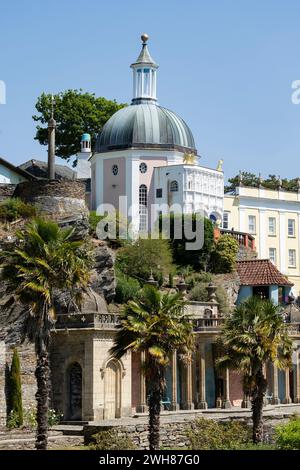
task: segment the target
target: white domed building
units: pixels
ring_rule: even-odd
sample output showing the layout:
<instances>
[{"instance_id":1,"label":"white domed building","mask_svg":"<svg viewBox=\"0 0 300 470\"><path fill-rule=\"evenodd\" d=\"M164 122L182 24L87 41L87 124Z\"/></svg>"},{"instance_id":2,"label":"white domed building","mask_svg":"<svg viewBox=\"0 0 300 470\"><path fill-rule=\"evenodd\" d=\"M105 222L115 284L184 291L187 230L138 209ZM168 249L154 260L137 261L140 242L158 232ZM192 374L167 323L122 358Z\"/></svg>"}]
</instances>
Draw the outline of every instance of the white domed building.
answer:
<instances>
[{"instance_id":1,"label":"white domed building","mask_svg":"<svg viewBox=\"0 0 300 470\"><path fill-rule=\"evenodd\" d=\"M198 157L192 132L184 120L175 113L159 105L156 96L156 77L158 66L152 58L147 47L148 35L142 34L142 50L136 61L131 66L133 73L133 97L131 105L116 112L107 122L98 136L95 151L90 160L91 164L92 208L97 209L104 204L112 204L120 213L129 217L134 232L149 230L158 213L167 213L169 205L178 204L184 213L203 210L205 215L215 221L222 219L223 209L223 172L198 165ZM127 197L127 208L119 202L122 195ZM161 206L154 209L153 204ZM155 213L151 214L151 208Z\"/></svg>"}]
</instances>

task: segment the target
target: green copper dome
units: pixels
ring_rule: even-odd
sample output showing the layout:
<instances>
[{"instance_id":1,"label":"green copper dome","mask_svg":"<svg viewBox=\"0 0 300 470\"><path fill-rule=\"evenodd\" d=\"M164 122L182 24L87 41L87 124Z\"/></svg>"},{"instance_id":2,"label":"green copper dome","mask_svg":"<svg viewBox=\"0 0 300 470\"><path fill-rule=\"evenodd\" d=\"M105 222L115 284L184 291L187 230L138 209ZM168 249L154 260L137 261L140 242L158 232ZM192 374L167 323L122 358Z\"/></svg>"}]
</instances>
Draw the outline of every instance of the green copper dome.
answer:
<instances>
[{"instance_id":1,"label":"green copper dome","mask_svg":"<svg viewBox=\"0 0 300 470\"><path fill-rule=\"evenodd\" d=\"M98 136L96 146L96 152L105 152L124 149L137 148L157 149L186 151L196 153L194 139L191 131L185 122L173 112L165 108L159 106L153 103L149 103L145 102L138 104L133 104L118 111L109 119Z\"/></svg>"}]
</instances>

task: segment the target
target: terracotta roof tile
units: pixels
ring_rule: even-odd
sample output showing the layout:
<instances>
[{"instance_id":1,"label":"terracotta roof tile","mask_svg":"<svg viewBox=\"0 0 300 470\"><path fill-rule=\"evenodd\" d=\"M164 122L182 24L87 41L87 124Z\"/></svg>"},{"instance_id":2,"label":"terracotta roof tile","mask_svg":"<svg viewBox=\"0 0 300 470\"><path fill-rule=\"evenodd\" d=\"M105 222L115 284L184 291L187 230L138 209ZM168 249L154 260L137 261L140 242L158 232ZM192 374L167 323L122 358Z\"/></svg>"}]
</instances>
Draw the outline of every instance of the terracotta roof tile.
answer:
<instances>
[{"instance_id":1,"label":"terracotta roof tile","mask_svg":"<svg viewBox=\"0 0 300 470\"><path fill-rule=\"evenodd\" d=\"M257 286L262 285L281 285L279 286L287 285L291 286L293 285L276 267L269 259L254 259L252 260L245 260L237 262L237 270L240 280L241 285Z\"/></svg>"}]
</instances>

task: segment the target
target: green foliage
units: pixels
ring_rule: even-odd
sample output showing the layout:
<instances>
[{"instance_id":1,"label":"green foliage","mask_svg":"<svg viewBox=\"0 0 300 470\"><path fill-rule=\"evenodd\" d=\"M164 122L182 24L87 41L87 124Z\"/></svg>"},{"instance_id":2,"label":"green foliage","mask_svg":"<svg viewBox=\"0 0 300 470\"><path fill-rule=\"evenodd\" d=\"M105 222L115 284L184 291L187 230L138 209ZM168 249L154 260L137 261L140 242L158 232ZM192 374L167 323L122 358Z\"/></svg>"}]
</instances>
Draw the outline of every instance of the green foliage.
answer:
<instances>
[{"instance_id":1,"label":"green foliage","mask_svg":"<svg viewBox=\"0 0 300 470\"><path fill-rule=\"evenodd\" d=\"M31 406L25 409L24 412L24 422L25 426L31 429L35 429L37 426L36 408L32 405Z\"/></svg>"},{"instance_id":2,"label":"green foliage","mask_svg":"<svg viewBox=\"0 0 300 470\"><path fill-rule=\"evenodd\" d=\"M260 178L254 174L249 172L242 172L242 182L243 186L252 187L258 187L260 183ZM281 181L281 186L283 190L290 191L298 191L298 183L297 178L290 179L284 178ZM279 184L277 176L269 174L268 178L264 179L262 182L262 186L269 189L278 189ZM234 177L228 179L228 184L224 188L224 192L227 193L234 192L235 188L239 186L239 175L235 175Z\"/></svg>"},{"instance_id":3,"label":"green foliage","mask_svg":"<svg viewBox=\"0 0 300 470\"><path fill-rule=\"evenodd\" d=\"M189 295L190 300L195 301L203 302L207 302L208 300L208 296L207 285L202 283L199 283L193 287Z\"/></svg>"},{"instance_id":4,"label":"green foliage","mask_svg":"<svg viewBox=\"0 0 300 470\"><path fill-rule=\"evenodd\" d=\"M114 100L108 100L103 97L97 97L92 93L83 92L83 90L74 90L70 89L59 93L54 96L56 104L55 109L55 119L57 124L56 133L56 155L60 157L68 160L80 150L80 137L85 132L90 133L93 147L96 141L96 136L110 117L117 111L126 105L119 104ZM38 114L33 116L34 121L38 123L35 139L42 145L48 145L48 135L47 124L51 115L51 106L52 100L50 94L42 93L38 98L35 106Z\"/></svg>"},{"instance_id":5,"label":"green foliage","mask_svg":"<svg viewBox=\"0 0 300 470\"><path fill-rule=\"evenodd\" d=\"M89 450L96 450L98 451L103 450L107 451L107 450L111 451L126 450L135 450L137 449L135 445L131 439L125 435L120 435L117 431L111 430L106 431L102 431L92 436L94 443L89 446Z\"/></svg>"},{"instance_id":6,"label":"green foliage","mask_svg":"<svg viewBox=\"0 0 300 470\"><path fill-rule=\"evenodd\" d=\"M227 423L221 423L211 419L199 418L195 423L192 430L188 432L188 437L190 440L192 450L235 450L244 445L250 441L250 434L249 429L246 424L243 424L236 421L231 421Z\"/></svg>"},{"instance_id":7,"label":"green foliage","mask_svg":"<svg viewBox=\"0 0 300 470\"><path fill-rule=\"evenodd\" d=\"M141 238L124 246L118 251L116 261L116 266L120 271L129 276L144 281L148 280L151 272L156 280L162 283L162 275L167 275L172 269L172 256L168 241L163 239L145 239Z\"/></svg>"},{"instance_id":8,"label":"green foliage","mask_svg":"<svg viewBox=\"0 0 300 470\"><path fill-rule=\"evenodd\" d=\"M275 440L277 448L281 450L300 450L300 416L293 416L288 423L282 425L276 426L275 431Z\"/></svg>"},{"instance_id":9,"label":"green foliage","mask_svg":"<svg viewBox=\"0 0 300 470\"><path fill-rule=\"evenodd\" d=\"M103 217L96 214L96 211L90 211L89 216L89 223L91 232L93 236L96 236L96 229L97 225Z\"/></svg>"},{"instance_id":10,"label":"green foliage","mask_svg":"<svg viewBox=\"0 0 300 470\"><path fill-rule=\"evenodd\" d=\"M213 281L213 276L209 273L199 273L199 278L200 282L194 284L190 279L191 285L194 285L191 290L189 294L189 299L193 301L205 302L209 301L207 288L209 283ZM223 314L229 313L229 303L227 294L225 289L221 286L217 286L215 293L216 295L216 300L219 304L219 311ZM198 280L198 276L195 276L196 280ZM207 281L204 280L207 279Z\"/></svg>"},{"instance_id":11,"label":"green foliage","mask_svg":"<svg viewBox=\"0 0 300 470\"><path fill-rule=\"evenodd\" d=\"M170 272L169 275L169 287L172 288L174 287L174 278L173 273Z\"/></svg>"},{"instance_id":12,"label":"green foliage","mask_svg":"<svg viewBox=\"0 0 300 470\"><path fill-rule=\"evenodd\" d=\"M187 239L184 232L184 221L192 227L194 233L196 230L196 214L187 215L183 216L171 214L170 219L170 231L171 245L174 262L180 266L190 266L196 270L205 270L209 260L210 254L214 245L214 241L213 224L208 218L200 218L200 223L203 224L203 245L201 249L197 250L186 250L186 242L191 243L195 242L195 238L190 240ZM174 235L175 230L173 229L178 226L182 228L182 236L180 239L176 239ZM164 217L160 217L160 230L163 231L163 226L167 219Z\"/></svg>"},{"instance_id":13,"label":"green foliage","mask_svg":"<svg viewBox=\"0 0 300 470\"><path fill-rule=\"evenodd\" d=\"M10 413L8 422L10 427L14 422L14 427L19 427L23 425L23 415L22 396L21 375L20 362L19 355L17 349L14 349L11 367L10 371L9 388L9 392L10 396L9 399L10 409Z\"/></svg>"},{"instance_id":14,"label":"green foliage","mask_svg":"<svg viewBox=\"0 0 300 470\"><path fill-rule=\"evenodd\" d=\"M216 297L216 299L219 304L219 310L222 314L226 314L229 313L229 302L227 293L223 286L217 286L216 293L215 291Z\"/></svg>"},{"instance_id":15,"label":"green foliage","mask_svg":"<svg viewBox=\"0 0 300 470\"><path fill-rule=\"evenodd\" d=\"M278 308L271 302L267 300L262 300L256 297L250 297L244 302L236 307L232 315L226 319L222 332L222 341L225 352L224 356L218 360L218 364L227 367L235 369L247 375L250 381L249 385L255 385L255 375L262 364L269 361L274 362L277 367L285 369L290 366L291 360L292 342L288 334L287 326L284 322L282 316L278 314Z\"/></svg>"},{"instance_id":16,"label":"green foliage","mask_svg":"<svg viewBox=\"0 0 300 470\"><path fill-rule=\"evenodd\" d=\"M140 289L141 289L140 284L136 279L132 278L121 273L117 273L117 282L116 289L115 302L121 304L126 303L130 300L135 299L138 297Z\"/></svg>"},{"instance_id":17,"label":"green foliage","mask_svg":"<svg viewBox=\"0 0 300 470\"><path fill-rule=\"evenodd\" d=\"M210 264L212 272L217 273L228 273L232 272L235 268L239 246L238 242L231 236L226 234L221 236L215 245L215 247L211 254Z\"/></svg>"},{"instance_id":18,"label":"green foliage","mask_svg":"<svg viewBox=\"0 0 300 470\"><path fill-rule=\"evenodd\" d=\"M191 289L197 285L203 283L207 285L211 282L213 281L213 276L210 272L206 272L202 271L204 272L194 272L185 277L185 281L189 289Z\"/></svg>"},{"instance_id":19,"label":"green foliage","mask_svg":"<svg viewBox=\"0 0 300 470\"><path fill-rule=\"evenodd\" d=\"M63 417L63 414L58 412L54 409L53 410L52 408L48 410L48 421L49 427L54 427L52 426L58 425Z\"/></svg>"},{"instance_id":20,"label":"green foliage","mask_svg":"<svg viewBox=\"0 0 300 470\"><path fill-rule=\"evenodd\" d=\"M24 202L20 199L16 198L8 198L0 203L0 221L5 222L11 222L20 218L24 218L25 219L34 217L36 214L36 210L34 206L30 204Z\"/></svg>"}]
</instances>

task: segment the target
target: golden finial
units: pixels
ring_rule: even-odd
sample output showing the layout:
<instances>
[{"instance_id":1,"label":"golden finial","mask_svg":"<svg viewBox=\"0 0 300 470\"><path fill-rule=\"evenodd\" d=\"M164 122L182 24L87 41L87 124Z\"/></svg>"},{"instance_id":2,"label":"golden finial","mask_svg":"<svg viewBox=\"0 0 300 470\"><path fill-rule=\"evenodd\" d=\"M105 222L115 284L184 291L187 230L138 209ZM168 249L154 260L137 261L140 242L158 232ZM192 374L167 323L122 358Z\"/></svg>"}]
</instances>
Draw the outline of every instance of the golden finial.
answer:
<instances>
[{"instance_id":1,"label":"golden finial","mask_svg":"<svg viewBox=\"0 0 300 470\"><path fill-rule=\"evenodd\" d=\"M218 161L217 170L218 171L223 171L223 163L224 163L223 159L221 159Z\"/></svg>"},{"instance_id":2,"label":"golden finial","mask_svg":"<svg viewBox=\"0 0 300 470\"><path fill-rule=\"evenodd\" d=\"M185 153L183 157L183 163L186 164L190 165L194 165L196 161L196 157L195 154L191 153Z\"/></svg>"},{"instance_id":3,"label":"golden finial","mask_svg":"<svg viewBox=\"0 0 300 470\"><path fill-rule=\"evenodd\" d=\"M147 33L143 33L141 36L141 37L143 44L144 44L148 41L149 37Z\"/></svg>"}]
</instances>

